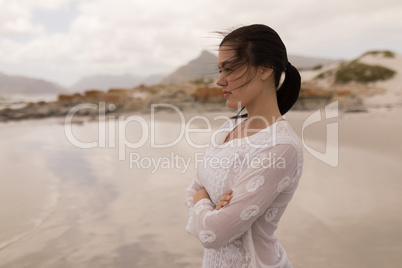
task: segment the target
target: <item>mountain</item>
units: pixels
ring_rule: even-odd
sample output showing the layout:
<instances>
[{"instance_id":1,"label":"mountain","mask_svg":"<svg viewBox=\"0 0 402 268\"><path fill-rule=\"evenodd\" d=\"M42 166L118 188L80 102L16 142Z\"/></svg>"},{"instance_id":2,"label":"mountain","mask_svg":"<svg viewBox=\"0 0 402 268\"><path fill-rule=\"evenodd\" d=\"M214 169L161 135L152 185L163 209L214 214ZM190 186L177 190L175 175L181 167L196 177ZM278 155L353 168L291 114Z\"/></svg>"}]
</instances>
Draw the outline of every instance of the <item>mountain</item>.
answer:
<instances>
[{"instance_id":1,"label":"mountain","mask_svg":"<svg viewBox=\"0 0 402 268\"><path fill-rule=\"evenodd\" d=\"M299 69L311 69L320 65L324 66L330 64L339 62L342 60L337 60L325 58L308 57L304 56L292 55L288 55L288 59L291 64Z\"/></svg>"},{"instance_id":2,"label":"mountain","mask_svg":"<svg viewBox=\"0 0 402 268\"><path fill-rule=\"evenodd\" d=\"M151 85L156 84L165 76L163 75L154 75L146 77L138 76L130 74L125 74L123 75L97 75L84 77L74 84L70 89L75 92L81 92L90 89L107 90L111 88L133 88L141 84L147 85Z\"/></svg>"},{"instance_id":3,"label":"mountain","mask_svg":"<svg viewBox=\"0 0 402 268\"><path fill-rule=\"evenodd\" d=\"M203 77L217 78L219 75L217 66L218 64L218 57L210 52L205 50L196 58L185 65L180 67L160 81L162 84L166 84L186 82L190 80L198 78Z\"/></svg>"},{"instance_id":4,"label":"mountain","mask_svg":"<svg viewBox=\"0 0 402 268\"><path fill-rule=\"evenodd\" d=\"M166 74L154 74L156 75L151 75L147 77L142 80L141 84L147 85L154 85L160 83L160 81L164 78Z\"/></svg>"},{"instance_id":5,"label":"mountain","mask_svg":"<svg viewBox=\"0 0 402 268\"><path fill-rule=\"evenodd\" d=\"M7 75L0 72L0 94L3 95L18 94L31 95L48 94L52 94L56 95L63 92L67 92L67 89L55 83L47 81L42 79L38 79L21 76Z\"/></svg>"},{"instance_id":6,"label":"mountain","mask_svg":"<svg viewBox=\"0 0 402 268\"><path fill-rule=\"evenodd\" d=\"M217 68L218 60L217 56L209 52L204 50L199 57L180 67L168 76L161 80L161 83L165 84L185 82L194 79L202 77L210 77L216 79L219 75ZM289 60L292 64L298 68L303 69L310 69L315 67L319 65L325 65L336 62L340 62L338 60L300 56L294 55L289 55Z\"/></svg>"}]
</instances>

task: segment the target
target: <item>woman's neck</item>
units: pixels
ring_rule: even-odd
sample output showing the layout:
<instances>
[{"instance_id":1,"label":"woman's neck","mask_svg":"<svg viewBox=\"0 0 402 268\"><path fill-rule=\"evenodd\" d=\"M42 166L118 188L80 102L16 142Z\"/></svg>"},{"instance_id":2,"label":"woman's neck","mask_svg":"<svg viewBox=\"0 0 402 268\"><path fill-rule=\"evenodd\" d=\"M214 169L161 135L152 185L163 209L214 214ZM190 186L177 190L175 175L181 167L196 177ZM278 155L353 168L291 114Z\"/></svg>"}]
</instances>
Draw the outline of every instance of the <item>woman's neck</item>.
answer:
<instances>
[{"instance_id":1,"label":"woman's neck","mask_svg":"<svg viewBox=\"0 0 402 268\"><path fill-rule=\"evenodd\" d=\"M276 97L276 91L275 95L269 94L266 96L260 98L256 98L254 101L247 104L246 107L248 115L247 120L250 127L257 129L263 129L279 121L284 119L279 110Z\"/></svg>"}]
</instances>

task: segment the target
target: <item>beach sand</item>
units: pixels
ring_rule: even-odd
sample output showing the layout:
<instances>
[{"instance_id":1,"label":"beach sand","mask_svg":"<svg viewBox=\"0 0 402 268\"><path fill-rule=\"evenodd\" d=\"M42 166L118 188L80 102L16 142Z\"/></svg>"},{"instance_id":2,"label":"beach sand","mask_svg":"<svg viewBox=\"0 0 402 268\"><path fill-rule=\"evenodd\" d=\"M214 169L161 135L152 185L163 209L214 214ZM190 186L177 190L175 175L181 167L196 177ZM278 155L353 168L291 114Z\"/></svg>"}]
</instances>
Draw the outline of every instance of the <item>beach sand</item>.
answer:
<instances>
[{"instance_id":1,"label":"beach sand","mask_svg":"<svg viewBox=\"0 0 402 268\"><path fill-rule=\"evenodd\" d=\"M184 192L195 173L197 160L204 150L190 145L189 140L203 146L208 142L211 132L191 133L187 140L184 136L174 147L151 149L149 136L145 145L138 148L126 148L125 160L119 160L119 139L108 138L105 146L88 149L76 148L66 137L62 118L0 123L1 173L0 205L0 267L75 267L201 267L203 249L197 239L185 232L187 214L184 204ZM402 132L401 108L371 110L367 113L340 113L338 117L315 123L304 129L304 145L324 153L326 140L326 123L337 123L339 131L339 164L333 167L314 157L305 149L303 174L297 191L281 220L276 234L295 267L319 268L324 267L398 267L402 260L402 216L400 212L402 185L402 144L399 137ZM178 114L160 113L156 115L155 140L157 144L166 144L175 140L181 129ZM98 141L99 123L85 120L80 124L72 124L72 131L78 140L85 142ZM289 112L286 118L301 138L303 121L313 112ZM135 122L127 125L125 133L133 143L141 140L141 126ZM152 167L144 168L152 159L170 159L154 173ZM193 162L186 168L178 161L174 167L166 164L176 162L174 156ZM201 128L207 125L200 120L195 120L190 128ZM205 113L210 120L219 115L232 115L232 113ZM145 159L139 168L130 157ZM212 121L212 130L217 129L224 120ZM195 114L186 114L185 122L188 124ZM151 115L138 115L149 123ZM116 147L111 146L112 139L116 142Z\"/></svg>"}]
</instances>

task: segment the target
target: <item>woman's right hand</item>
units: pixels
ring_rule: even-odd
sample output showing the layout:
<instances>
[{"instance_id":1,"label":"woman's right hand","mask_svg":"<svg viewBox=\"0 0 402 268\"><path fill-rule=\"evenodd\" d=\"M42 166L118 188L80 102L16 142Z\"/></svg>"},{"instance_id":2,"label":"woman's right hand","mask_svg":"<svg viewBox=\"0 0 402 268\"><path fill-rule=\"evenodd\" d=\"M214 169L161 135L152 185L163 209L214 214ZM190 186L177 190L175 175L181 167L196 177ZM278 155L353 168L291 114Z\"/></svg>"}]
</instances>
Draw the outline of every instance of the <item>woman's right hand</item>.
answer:
<instances>
[{"instance_id":1,"label":"woman's right hand","mask_svg":"<svg viewBox=\"0 0 402 268\"><path fill-rule=\"evenodd\" d=\"M223 196L222 195L220 199L217 203L215 209L218 210L225 206L227 206L232 198L232 195L230 195L234 192L232 190L228 190Z\"/></svg>"}]
</instances>

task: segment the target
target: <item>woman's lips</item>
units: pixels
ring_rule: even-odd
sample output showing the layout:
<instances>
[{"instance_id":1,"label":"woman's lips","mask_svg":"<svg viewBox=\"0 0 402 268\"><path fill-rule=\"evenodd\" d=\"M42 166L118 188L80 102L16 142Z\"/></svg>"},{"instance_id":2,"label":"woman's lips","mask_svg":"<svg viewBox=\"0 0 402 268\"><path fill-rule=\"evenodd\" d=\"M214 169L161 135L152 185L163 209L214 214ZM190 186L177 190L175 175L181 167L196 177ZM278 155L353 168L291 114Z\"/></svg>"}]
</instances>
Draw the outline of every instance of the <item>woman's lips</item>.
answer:
<instances>
[{"instance_id":1,"label":"woman's lips","mask_svg":"<svg viewBox=\"0 0 402 268\"><path fill-rule=\"evenodd\" d=\"M233 94L229 91L223 91L224 98L225 98L231 94Z\"/></svg>"}]
</instances>

